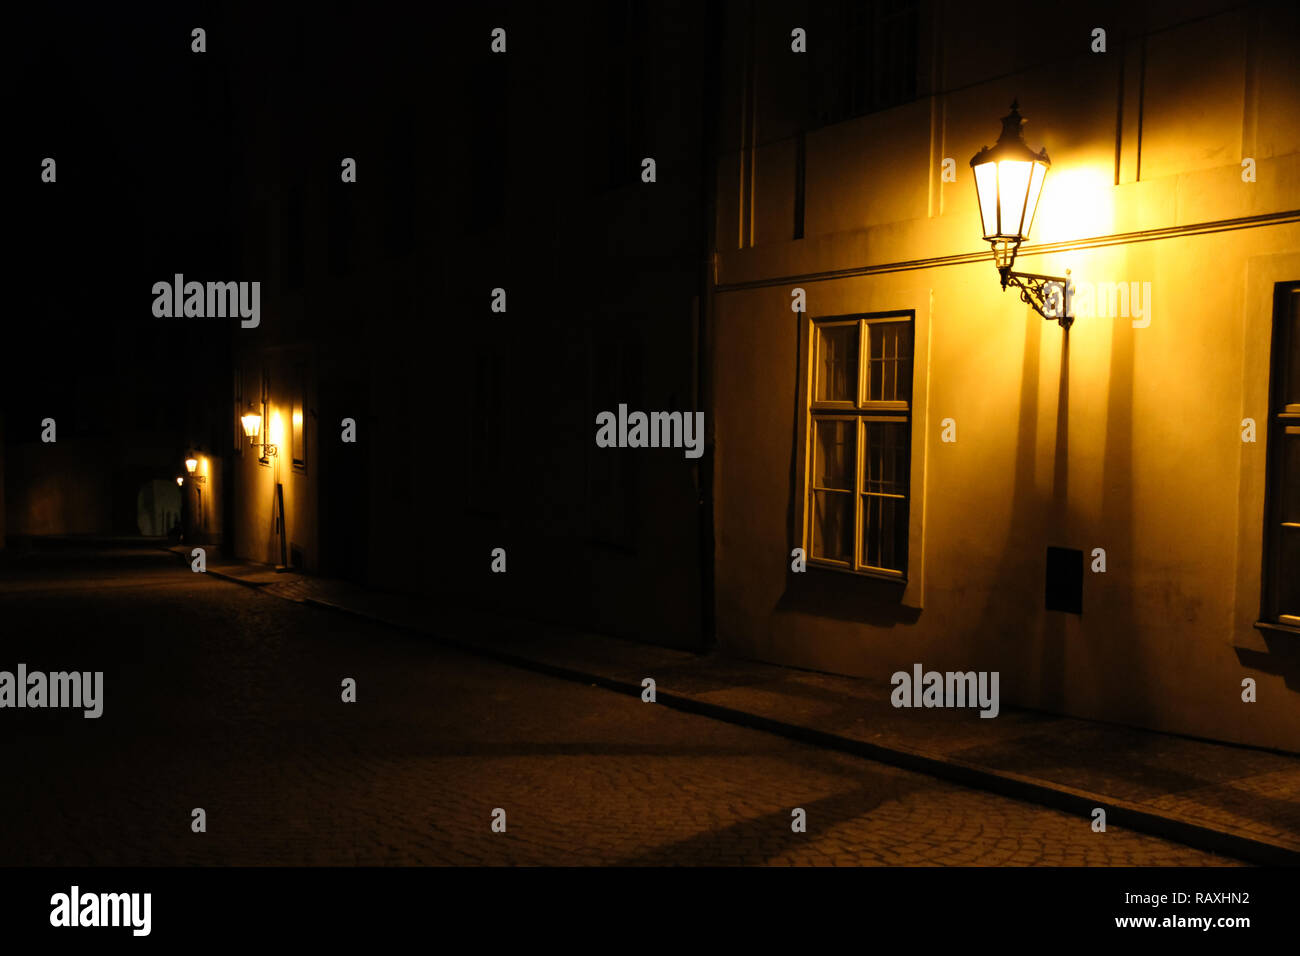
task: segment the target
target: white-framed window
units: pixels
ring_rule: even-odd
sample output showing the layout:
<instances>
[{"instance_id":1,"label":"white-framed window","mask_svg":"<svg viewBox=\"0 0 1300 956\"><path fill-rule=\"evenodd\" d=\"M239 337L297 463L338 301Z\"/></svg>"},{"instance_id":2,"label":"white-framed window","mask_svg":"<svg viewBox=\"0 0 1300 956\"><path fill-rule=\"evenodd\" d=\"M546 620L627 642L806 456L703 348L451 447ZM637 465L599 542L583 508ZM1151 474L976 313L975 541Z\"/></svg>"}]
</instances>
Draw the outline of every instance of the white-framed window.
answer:
<instances>
[{"instance_id":1,"label":"white-framed window","mask_svg":"<svg viewBox=\"0 0 1300 956\"><path fill-rule=\"evenodd\" d=\"M1300 631L1300 281L1275 286L1273 348L1267 444L1267 466L1265 543L1263 567L1263 622Z\"/></svg>"},{"instance_id":2,"label":"white-framed window","mask_svg":"<svg viewBox=\"0 0 1300 956\"><path fill-rule=\"evenodd\" d=\"M296 364L292 372L291 423L290 433L291 457L294 470L305 471L307 464L307 424L306 419L308 412L307 389L307 372L305 364Z\"/></svg>"},{"instance_id":3,"label":"white-framed window","mask_svg":"<svg viewBox=\"0 0 1300 956\"><path fill-rule=\"evenodd\" d=\"M808 367L803 544L809 563L871 575L905 579L907 571L910 495L909 485L912 406L914 320L912 312L814 318L810 322L810 361Z\"/></svg>"}]
</instances>

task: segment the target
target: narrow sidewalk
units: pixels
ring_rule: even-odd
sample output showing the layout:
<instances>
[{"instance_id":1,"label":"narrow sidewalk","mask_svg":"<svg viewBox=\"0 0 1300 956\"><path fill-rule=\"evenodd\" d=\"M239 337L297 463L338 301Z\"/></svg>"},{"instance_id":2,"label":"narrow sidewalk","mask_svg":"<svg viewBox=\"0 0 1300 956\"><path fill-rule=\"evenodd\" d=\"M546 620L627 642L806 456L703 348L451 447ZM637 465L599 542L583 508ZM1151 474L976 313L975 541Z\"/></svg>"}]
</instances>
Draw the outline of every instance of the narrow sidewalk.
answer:
<instances>
[{"instance_id":1,"label":"narrow sidewalk","mask_svg":"<svg viewBox=\"0 0 1300 956\"><path fill-rule=\"evenodd\" d=\"M658 703L844 751L1079 815L1079 826L1091 826L1094 807L1104 808L1108 826L1127 827L1257 863L1300 865L1300 757L1006 707L995 720L981 719L974 710L896 709L889 702L889 684L799 670L712 654L702 655L466 610L440 608L416 597L378 593L351 584L210 556L207 572L284 599L340 611L429 636L445 644L516 665L640 696L644 677L654 678ZM168 549L189 561L189 545Z\"/></svg>"}]
</instances>

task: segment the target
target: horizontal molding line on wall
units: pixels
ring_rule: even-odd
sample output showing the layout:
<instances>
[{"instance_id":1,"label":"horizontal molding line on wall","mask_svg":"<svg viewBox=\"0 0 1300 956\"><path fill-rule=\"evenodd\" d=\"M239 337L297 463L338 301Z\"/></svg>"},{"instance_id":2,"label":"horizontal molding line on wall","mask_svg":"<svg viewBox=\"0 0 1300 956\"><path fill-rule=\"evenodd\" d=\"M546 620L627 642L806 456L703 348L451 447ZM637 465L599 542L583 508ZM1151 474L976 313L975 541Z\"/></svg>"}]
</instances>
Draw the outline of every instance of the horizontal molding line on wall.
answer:
<instances>
[{"instance_id":1,"label":"horizontal molding line on wall","mask_svg":"<svg viewBox=\"0 0 1300 956\"><path fill-rule=\"evenodd\" d=\"M1263 226L1300 222L1300 209L1282 212L1175 226L1025 247L1019 250L1016 258L1105 247ZM981 251L971 253L895 262L814 273L750 280L735 283L715 284L715 292L719 293L793 284L815 282L879 274L992 261L992 252Z\"/></svg>"}]
</instances>

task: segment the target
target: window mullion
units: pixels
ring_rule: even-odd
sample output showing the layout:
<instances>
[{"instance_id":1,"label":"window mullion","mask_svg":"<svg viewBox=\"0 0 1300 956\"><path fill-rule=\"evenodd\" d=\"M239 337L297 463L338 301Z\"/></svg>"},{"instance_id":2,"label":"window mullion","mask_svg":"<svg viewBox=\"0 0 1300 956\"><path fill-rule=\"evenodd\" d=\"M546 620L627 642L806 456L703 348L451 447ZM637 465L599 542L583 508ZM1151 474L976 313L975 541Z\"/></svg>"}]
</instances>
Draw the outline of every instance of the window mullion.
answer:
<instances>
[{"instance_id":1,"label":"window mullion","mask_svg":"<svg viewBox=\"0 0 1300 956\"><path fill-rule=\"evenodd\" d=\"M869 378L871 373L870 350L871 343L868 323L864 319L859 321L858 359L859 360L858 381L857 408L862 408L871 394Z\"/></svg>"},{"instance_id":2,"label":"window mullion","mask_svg":"<svg viewBox=\"0 0 1300 956\"><path fill-rule=\"evenodd\" d=\"M857 431L855 481L854 486L853 569L862 570L864 566L862 559L863 497L862 491L863 485L865 422L860 415L856 420Z\"/></svg>"},{"instance_id":3,"label":"window mullion","mask_svg":"<svg viewBox=\"0 0 1300 956\"><path fill-rule=\"evenodd\" d=\"M853 567L856 572L863 569L862 553L863 515L863 473L865 458L865 423L860 414L856 421L857 432L854 493ZM864 318L858 322L858 379L857 408L861 409L870 393L870 349L869 328Z\"/></svg>"}]
</instances>

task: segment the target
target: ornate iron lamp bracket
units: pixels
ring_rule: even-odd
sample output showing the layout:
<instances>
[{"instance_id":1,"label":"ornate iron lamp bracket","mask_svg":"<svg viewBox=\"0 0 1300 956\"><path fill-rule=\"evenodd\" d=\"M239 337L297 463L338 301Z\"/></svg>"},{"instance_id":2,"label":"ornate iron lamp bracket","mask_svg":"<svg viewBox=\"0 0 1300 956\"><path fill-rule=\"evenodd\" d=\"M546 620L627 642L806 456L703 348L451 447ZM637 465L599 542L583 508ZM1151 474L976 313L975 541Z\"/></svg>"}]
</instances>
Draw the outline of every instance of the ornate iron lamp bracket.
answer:
<instances>
[{"instance_id":1,"label":"ornate iron lamp bracket","mask_svg":"<svg viewBox=\"0 0 1300 956\"><path fill-rule=\"evenodd\" d=\"M1070 307L1071 286L1068 269L1065 277L1035 274L1015 273L1007 266L999 267L1002 289L1014 284L1019 290L1020 298L1045 319L1057 321L1063 329L1068 329L1074 320Z\"/></svg>"}]
</instances>

